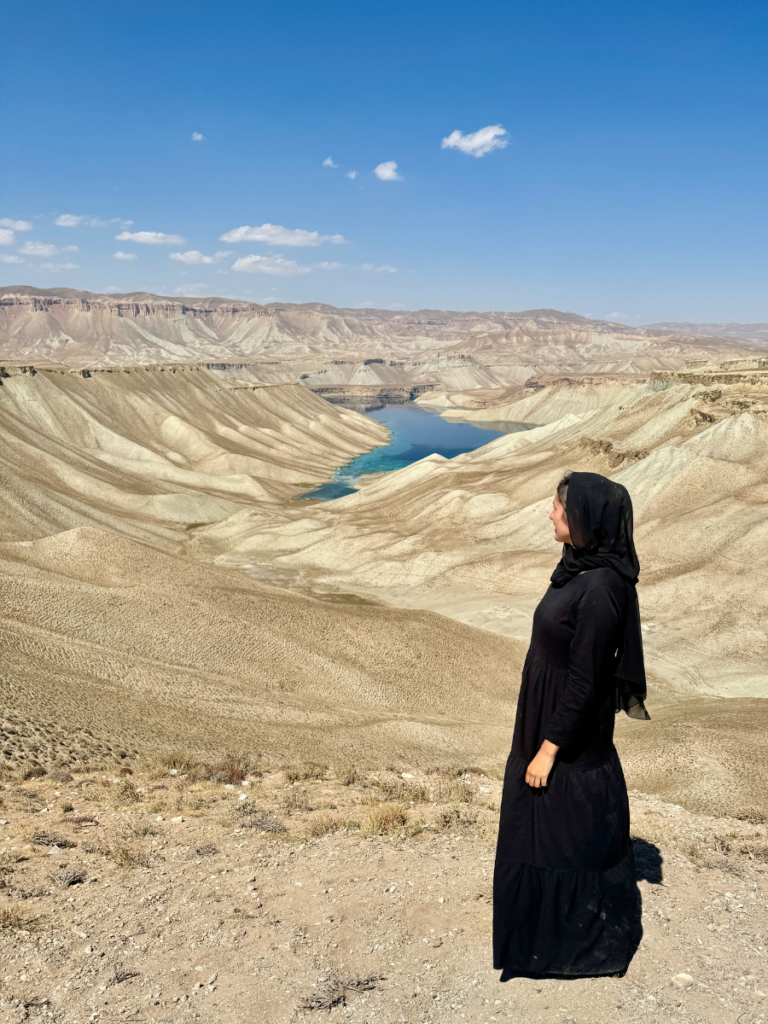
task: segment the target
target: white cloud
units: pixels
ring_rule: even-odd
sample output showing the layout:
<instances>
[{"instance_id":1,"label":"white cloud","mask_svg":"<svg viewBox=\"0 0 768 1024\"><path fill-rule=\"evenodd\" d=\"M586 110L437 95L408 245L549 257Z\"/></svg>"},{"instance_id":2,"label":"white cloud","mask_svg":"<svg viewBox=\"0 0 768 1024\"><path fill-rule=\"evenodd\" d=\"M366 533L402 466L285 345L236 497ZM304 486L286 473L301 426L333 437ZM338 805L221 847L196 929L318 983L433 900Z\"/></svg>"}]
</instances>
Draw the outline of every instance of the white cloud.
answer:
<instances>
[{"instance_id":1,"label":"white cloud","mask_svg":"<svg viewBox=\"0 0 768 1024\"><path fill-rule=\"evenodd\" d=\"M611 322L617 323L615 322L623 323L631 318L629 314L619 311L613 311L606 315L605 319Z\"/></svg>"},{"instance_id":2,"label":"white cloud","mask_svg":"<svg viewBox=\"0 0 768 1024\"><path fill-rule=\"evenodd\" d=\"M54 256L59 250L55 245L39 242L27 241L19 251L23 254L34 256Z\"/></svg>"},{"instance_id":3,"label":"white cloud","mask_svg":"<svg viewBox=\"0 0 768 1024\"><path fill-rule=\"evenodd\" d=\"M0 256L0 263L11 264L20 264L24 262L17 256L9 254L4 254Z\"/></svg>"},{"instance_id":4,"label":"white cloud","mask_svg":"<svg viewBox=\"0 0 768 1024\"><path fill-rule=\"evenodd\" d=\"M32 229L32 225L30 221L14 220L7 218L2 218L0 221L0 227L10 229L13 231L27 231Z\"/></svg>"},{"instance_id":5,"label":"white cloud","mask_svg":"<svg viewBox=\"0 0 768 1024\"><path fill-rule=\"evenodd\" d=\"M14 239L14 232L12 229L4 228L0 228L0 245L9 245L13 243Z\"/></svg>"},{"instance_id":6,"label":"white cloud","mask_svg":"<svg viewBox=\"0 0 768 1024\"><path fill-rule=\"evenodd\" d=\"M136 255L132 253L126 253L119 250L114 253L112 258L119 261L133 261L137 259Z\"/></svg>"},{"instance_id":7,"label":"white cloud","mask_svg":"<svg viewBox=\"0 0 768 1024\"><path fill-rule=\"evenodd\" d=\"M193 297L200 297L210 295L210 291L209 286L205 283L192 283L179 286L175 290L175 294L182 296Z\"/></svg>"},{"instance_id":8,"label":"white cloud","mask_svg":"<svg viewBox=\"0 0 768 1024\"><path fill-rule=\"evenodd\" d=\"M75 269L79 269L79 265L69 262L65 263L44 263L39 266L39 270L54 272L68 271Z\"/></svg>"},{"instance_id":9,"label":"white cloud","mask_svg":"<svg viewBox=\"0 0 768 1024\"><path fill-rule=\"evenodd\" d=\"M375 265L371 263L368 263L361 265L360 269L365 272L376 273L387 273L392 274L397 272L397 268L390 265Z\"/></svg>"},{"instance_id":10,"label":"white cloud","mask_svg":"<svg viewBox=\"0 0 768 1024\"><path fill-rule=\"evenodd\" d=\"M242 226L232 230L222 235L220 239L229 242L256 241L271 245L304 246L317 246L325 242L329 242L333 244L341 244L345 241L342 235L321 235L316 231L308 231L301 229L288 229L282 226L266 223L258 227Z\"/></svg>"},{"instance_id":11,"label":"white cloud","mask_svg":"<svg viewBox=\"0 0 768 1024\"><path fill-rule=\"evenodd\" d=\"M68 245L63 247L61 251L66 252L75 252L79 251L78 246L74 245Z\"/></svg>"},{"instance_id":12,"label":"white cloud","mask_svg":"<svg viewBox=\"0 0 768 1024\"><path fill-rule=\"evenodd\" d=\"M323 161L322 166L332 168L336 168L339 166L334 162L330 156Z\"/></svg>"},{"instance_id":13,"label":"white cloud","mask_svg":"<svg viewBox=\"0 0 768 1024\"><path fill-rule=\"evenodd\" d=\"M79 226L96 227L102 227L116 224L125 230L133 225L133 221L119 218L112 218L107 220L85 215L62 214L54 220L54 224L61 227L75 227Z\"/></svg>"},{"instance_id":14,"label":"white cloud","mask_svg":"<svg viewBox=\"0 0 768 1024\"><path fill-rule=\"evenodd\" d=\"M374 170L374 174L381 180L386 181L391 181L402 180L402 176L397 173L397 163L394 161L388 161L379 164Z\"/></svg>"},{"instance_id":15,"label":"white cloud","mask_svg":"<svg viewBox=\"0 0 768 1024\"><path fill-rule=\"evenodd\" d=\"M136 232L124 231L116 236L116 240L128 241L132 241L137 243L155 245L178 245L184 243L184 238L178 235L151 231L140 231Z\"/></svg>"},{"instance_id":16,"label":"white cloud","mask_svg":"<svg viewBox=\"0 0 768 1024\"><path fill-rule=\"evenodd\" d=\"M345 176L351 180L353 180L357 177L358 173L355 169L351 171L346 173Z\"/></svg>"},{"instance_id":17,"label":"white cloud","mask_svg":"<svg viewBox=\"0 0 768 1024\"><path fill-rule=\"evenodd\" d=\"M189 265L212 264L225 257L232 254L228 251L220 251L211 256L203 255L199 250L191 250L186 252L171 253L169 256L170 259Z\"/></svg>"},{"instance_id":18,"label":"white cloud","mask_svg":"<svg viewBox=\"0 0 768 1024\"><path fill-rule=\"evenodd\" d=\"M309 267L299 264L293 260L288 260L280 255L267 257L258 255L250 255L236 260L232 267L235 271L255 273L262 273L279 276L293 276L311 271Z\"/></svg>"},{"instance_id":19,"label":"white cloud","mask_svg":"<svg viewBox=\"0 0 768 1024\"><path fill-rule=\"evenodd\" d=\"M332 271L344 268L344 264L339 262L332 262L324 261L316 264L317 268L323 270Z\"/></svg>"},{"instance_id":20,"label":"white cloud","mask_svg":"<svg viewBox=\"0 0 768 1024\"><path fill-rule=\"evenodd\" d=\"M191 136L192 141L199 142L204 140L204 134L197 132L193 132Z\"/></svg>"},{"instance_id":21,"label":"white cloud","mask_svg":"<svg viewBox=\"0 0 768 1024\"><path fill-rule=\"evenodd\" d=\"M505 148L508 144L508 140L503 137L509 134L500 124L482 128L475 132L465 135L459 130L455 130L448 136L442 139L441 148L454 148L472 156L480 157L496 149Z\"/></svg>"}]
</instances>

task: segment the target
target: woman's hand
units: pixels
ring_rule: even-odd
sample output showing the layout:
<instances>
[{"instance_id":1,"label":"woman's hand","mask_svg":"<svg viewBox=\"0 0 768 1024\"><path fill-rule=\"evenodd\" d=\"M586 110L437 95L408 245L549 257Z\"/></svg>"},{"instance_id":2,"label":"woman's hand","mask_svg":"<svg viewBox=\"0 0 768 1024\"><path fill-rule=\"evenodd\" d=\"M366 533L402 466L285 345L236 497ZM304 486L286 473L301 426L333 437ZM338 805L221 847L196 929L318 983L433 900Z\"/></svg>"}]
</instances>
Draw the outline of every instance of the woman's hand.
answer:
<instances>
[{"instance_id":1,"label":"woman's hand","mask_svg":"<svg viewBox=\"0 0 768 1024\"><path fill-rule=\"evenodd\" d=\"M525 780L527 784L534 788L546 787L559 747L545 739L539 751L529 765L526 771Z\"/></svg>"}]
</instances>

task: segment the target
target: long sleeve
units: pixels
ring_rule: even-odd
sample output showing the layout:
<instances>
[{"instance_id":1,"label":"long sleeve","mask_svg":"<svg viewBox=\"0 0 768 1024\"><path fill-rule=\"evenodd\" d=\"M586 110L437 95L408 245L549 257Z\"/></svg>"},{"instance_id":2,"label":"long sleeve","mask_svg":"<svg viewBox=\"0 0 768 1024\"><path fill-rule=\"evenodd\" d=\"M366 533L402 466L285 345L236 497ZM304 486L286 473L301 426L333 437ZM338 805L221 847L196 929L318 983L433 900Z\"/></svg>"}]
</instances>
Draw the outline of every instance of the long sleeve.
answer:
<instances>
[{"instance_id":1,"label":"long sleeve","mask_svg":"<svg viewBox=\"0 0 768 1024\"><path fill-rule=\"evenodd\" d=\"M576 610L576 630L570 646L568 681L560 699L546 726L544 737L556 745L567 748L589 727L590 719L596 715L598 702L605 696L598 689L605 668L615 656L617 647L617 631L622 612L608 587L598 586L589 589L580 600Z\"/></svg>"}]
</instances>

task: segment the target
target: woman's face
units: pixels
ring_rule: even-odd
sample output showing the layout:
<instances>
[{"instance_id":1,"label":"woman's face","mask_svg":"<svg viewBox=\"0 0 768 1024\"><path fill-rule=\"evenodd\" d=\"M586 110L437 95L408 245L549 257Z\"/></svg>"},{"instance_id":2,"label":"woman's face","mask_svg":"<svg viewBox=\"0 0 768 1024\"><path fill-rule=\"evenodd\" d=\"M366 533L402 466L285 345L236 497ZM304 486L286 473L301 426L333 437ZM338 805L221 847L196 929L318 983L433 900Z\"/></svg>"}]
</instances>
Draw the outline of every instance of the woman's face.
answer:
<instances>
[{"instance_id":1,"label":"woman's face","mask_svg":"<svg viewBox=\"0 0 768 1024\"><path fill-rule=\"evenodd\" d=\"M554 526L555 542L571 544L571 540L564 506L556 494L553 501L553 509L549 517Z\"/></svg>"}]
</instances>

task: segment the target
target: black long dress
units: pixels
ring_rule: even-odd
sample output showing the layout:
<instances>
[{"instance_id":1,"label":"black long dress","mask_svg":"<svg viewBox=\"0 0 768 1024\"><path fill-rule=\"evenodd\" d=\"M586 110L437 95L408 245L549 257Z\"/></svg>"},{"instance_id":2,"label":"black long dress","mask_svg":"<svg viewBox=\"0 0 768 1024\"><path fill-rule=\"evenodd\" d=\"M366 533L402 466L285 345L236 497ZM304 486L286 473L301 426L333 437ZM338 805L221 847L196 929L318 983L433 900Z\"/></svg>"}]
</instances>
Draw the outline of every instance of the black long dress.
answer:
<instances>
[{"instance_id":1,"label":"black long dress","mask_svg":"<svg viewBox=\"0 0 768 1024\"><path fill-rule=\"evenodd\" d=\"M515 974L584 976L624 973L640 940L640 899L630 838L627 790L613 738L615 712L612 682L627 596L626 582L610 568L597 568L576 576L561 587L550 587L535 612L531 644L524 667L512 747L505 772L494 880L494 968ZM546 788L534 789L524 782L526 770L545 738L561 747Z\"/></svg>"}]
</instances>

